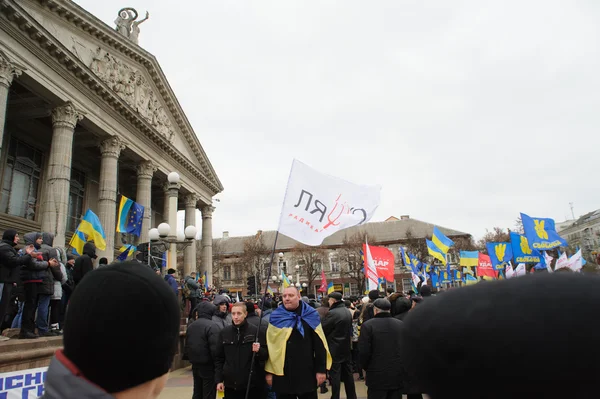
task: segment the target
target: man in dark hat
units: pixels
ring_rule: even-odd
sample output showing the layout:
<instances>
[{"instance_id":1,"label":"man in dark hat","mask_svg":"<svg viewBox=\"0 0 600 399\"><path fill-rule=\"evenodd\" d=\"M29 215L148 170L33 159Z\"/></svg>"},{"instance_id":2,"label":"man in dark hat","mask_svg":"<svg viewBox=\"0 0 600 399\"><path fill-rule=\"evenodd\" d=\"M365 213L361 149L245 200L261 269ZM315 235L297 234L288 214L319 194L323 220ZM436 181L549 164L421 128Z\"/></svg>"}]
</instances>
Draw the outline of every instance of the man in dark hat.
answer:
<instances>
[{"instance_id":1,"label":"man in dark hat","mask_svg":"<svg viewBox=\"0 0 600 399\"><path fill-rule=\"evenodd\" d=\"M175 277L177 270L173 269L174 268L169 268L167 272L167 274L164 278L164 279L169 285L175 294L177 296L178 296L179 286Z\"/></svg>"},{"instance_id":2,"label":"man in dark hat","mask_svg":"<svg viewBox=\"0 0 600 399\"><path fill-rule=\"evenodd\" d=\"M136 262L124 262L89 272L72 295L65 321L63 343L65 349L57 351L49 367L46 377L44 399L72 399L157 398L165 386L176 350L179 336L180 311L178 302L168 286L147 267ZM140 334L140 331L156 330L149 334Z\"/></svg>"},{"instance_id":3,"label":"man in dark hat","mask_svg":"<svg viewBox=\"0 0 600 399\"><path fill-rule=\"evenodd\" d=\"M569 398L598 398L598 384L600 347L596 344L599 329L598 314L600 299L600 277L575 273L536 273L532 275L505 280L472 285L446 292L443 296L432 297L416 307L405 319L400 338L402 362L419 388L433 399L448 398L484 399ZM456 384L466 376L472 376L466 384ZM504 377L490 384L497 376ZM569 295L557 295L560 291ZM520 374L520 370L526 370L526 374Z\"/></svg>"},{"instance_id":4,"label":"man in dark hat","mask_svg":"<svg viewBox=\"0 0 600 399\"><path fill-rule=\"evenodd\" d=\"M374 317L363 324L359 338L359 349L360 363L366 372L366 384L368 388L368 399L401 399L403 384L403 368L400 362L400 345L398 337L402 329L403 322L394 318L390 315L391 305L388 299L380 298L373 302Z\"/></svg>"},{"instance_id":5,"label":"man in dark hat","mask_svg":"<svg viewBox=\"0 0 600 399\"><path fill-rule=\"evenodd\" d=\"M96 248L94 244L90 242L85 242L83 249L83 255L79 256L75 261L73 275L75 285L77 286L81 281L85 275L93 270L93 260L97 258L96 252Z\"/></svg>"},{"instance_id":6,"label":"man in dark hat","mask_svg":"<svg viewBox=\"0 0 600 399\"><path fill-rule=\"evenodd\" d=\"M329 311L322 322L323 330L327 339L328 346L332 357L332 365L329 373L331 380L332 394L331 399L339 399L342 380L344 383L347 399L356 399L356 394L352 370L351 344L352 332L352 314L346 309L342 294L338 292L333 292L328 296L329 307Z\"/></svg>"}]
</instances>

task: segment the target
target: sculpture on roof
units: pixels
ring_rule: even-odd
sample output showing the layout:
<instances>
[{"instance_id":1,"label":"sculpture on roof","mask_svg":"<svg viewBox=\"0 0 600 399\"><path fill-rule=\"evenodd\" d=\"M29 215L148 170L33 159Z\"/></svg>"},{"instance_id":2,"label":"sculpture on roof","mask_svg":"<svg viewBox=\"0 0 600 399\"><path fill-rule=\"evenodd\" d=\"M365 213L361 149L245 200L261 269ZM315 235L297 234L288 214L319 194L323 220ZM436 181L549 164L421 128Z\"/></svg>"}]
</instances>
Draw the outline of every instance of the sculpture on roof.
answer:
<instances>
[{"instance_id":1,"label":"sculpture on roof","mask_svg":"<svg viewBox=\"0 0 600 399\"><path fill-rule=\"evenodd\" d=\"M136 44L138 44L139 34L140 30L139 25L149 19L149 12L146 12L146 17L138 21L137 22L138 15L137 11L133 8L127 7L129 8L124 8L119 11L117 19L114 21L116 25L115 30L123 36L127 38Z\"/></svg>"}]
</instances>

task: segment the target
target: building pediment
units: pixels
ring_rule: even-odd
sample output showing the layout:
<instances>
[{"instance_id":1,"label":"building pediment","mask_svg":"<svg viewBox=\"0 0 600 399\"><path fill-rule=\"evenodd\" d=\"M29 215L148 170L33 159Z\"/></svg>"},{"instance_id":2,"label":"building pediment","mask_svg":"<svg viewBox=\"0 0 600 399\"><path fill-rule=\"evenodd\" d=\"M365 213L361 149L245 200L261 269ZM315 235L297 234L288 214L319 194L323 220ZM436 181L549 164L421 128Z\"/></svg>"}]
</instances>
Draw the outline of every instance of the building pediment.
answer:
<instances>
[{"instance_id":1,"label":"building pediment","mask_svg":"<svg viewBox=\"0 0 600 399\"><path fill-rule=\"evenodd\" d=\"M214 194L220 192L223 188L202 147L155 57L71 1L65 0L34 0L19 2L8 0L2 3L3 12L24 31L64 65L71 73L85 84L154 141L167 153L180 162L185 169L193 172Z\"/></svg>"}]
</instances>

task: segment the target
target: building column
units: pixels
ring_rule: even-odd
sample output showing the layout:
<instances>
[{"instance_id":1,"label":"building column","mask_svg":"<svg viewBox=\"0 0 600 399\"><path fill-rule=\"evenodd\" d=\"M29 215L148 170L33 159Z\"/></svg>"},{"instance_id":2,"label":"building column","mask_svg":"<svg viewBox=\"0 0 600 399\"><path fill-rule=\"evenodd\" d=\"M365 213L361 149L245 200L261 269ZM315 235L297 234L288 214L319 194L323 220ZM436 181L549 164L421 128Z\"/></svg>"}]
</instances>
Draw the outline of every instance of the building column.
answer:
<instances>
[{"instance_id":1,"label":"building column","mask_svg":"<svg viewBox=\"0 0 600 399\"><path fill-rule=\"evenodd\" d=\"M115 243L116 217L117 209L117 190L118 160L121 152L125 147L124 143L118 136L113 136L101 142L100 147L102 157L101 162L99 185L98 208L99 212L98 216L103 227L106 238L106 249L97 251L99 257L106 257L109 264L114 260Z\"/></svg>"},{"instance_id":2,"label":"building column","mask_svg":"<svg viewBox=\"0 0 600 399\"><path fill-rule=\"evenodd\" d=\"M4 53L0 50L0 151L1 153L4 136L4 130L6 118L6 112L8 100L9 89L12 83L14 77L20 76L24 68L16 65L8 60Z\"/></svg>"},{"instance_id":3,"label":"building column","mask_svg":"<svg viewBox=\"0 0 600 399\"><path fill-rule=\"evenodd\" d=\"M141 233L139 239L140 243L148 242L148 232L151 227L151 185L154 172L157 170L156 166L150 161L144 161L137 165L137 185L136 202L145 207L143 216Z\"/></svg>"},{"instance_id":4,"label":"building column","mask_svg":"<svg viewBox=\"0 0 600 399\"><path fill-rule=\"evenodd\" d=\"M202 250L202 273L207 272L208 280L208 284L212 285L213 278L212 271L213 267L212 260L212 214L215 209L212 205L207 205L201 208L202 216L202 236L201 240Z\"/></svg>"},{"instance_id":5,"label":"building column","mask_svg":"<svg viewBox=\"0 0 600 399\"><path fill-rule=\"evenodd\" d=\"M164 222L168 223L169 221L169 197L170 199L169 192L170 184L168 181L163 184L164 198L163 213L162 222Z\"/></svg>"},{"instance_id":6,"label":"building column","mask_svg":"<svg viewBox=\"0 0 600 399\"><path fill-rule=\"evenodd\" d=\"M166 210L168 217L167 222L170 227L170 233L168 238L172 240L177 240L177 222L178 200L178 196L181 185L180 183L167 183L168 187L168 209ZM177 243L171 243L167 254L168 260L168 267L180 270L183 273L183 269L177 266Z\"/></svg>"},{"instance_id":7,"label":"building column","mask_svg":"<svg viewBox=\"0 0 600 399\"><path fill-rule=\"evenodd\" d=\"M70 183L71 177L72 151L75 125L83 118L84 113L76 109L70 101L56 108L52 112L53 133L48 164L48 168L41 223L42 231L54 234L54 245L58 247L65 247L65 236L68 213Z\"/></svg>"},{"instance_id":8,"label":"building column","mask_svg":"<svg viewBox=\"0 0 600 399\"><path fill-rule=\"evenodd\" d=\"M184 228L188 226L195 226L196 220L196 209L198 200L198 196L195 194L188 194L185 198L185 221ZM185 276L189 275L192 271L196 271L196 242L195 238L191 245L187 246L184 253L184 274Z\"/></svg>"}]
</instances>

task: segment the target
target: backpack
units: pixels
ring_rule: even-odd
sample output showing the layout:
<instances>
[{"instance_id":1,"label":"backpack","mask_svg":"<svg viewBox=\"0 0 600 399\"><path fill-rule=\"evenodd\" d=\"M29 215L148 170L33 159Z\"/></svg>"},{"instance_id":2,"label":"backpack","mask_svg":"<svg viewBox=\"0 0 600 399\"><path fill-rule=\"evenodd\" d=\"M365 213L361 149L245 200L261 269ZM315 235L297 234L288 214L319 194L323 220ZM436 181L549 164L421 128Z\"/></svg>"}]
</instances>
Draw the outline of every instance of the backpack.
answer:
<instances>
[{"instance_id":1,"label":"backpack","mask_svg":"<svg viewBox=\"0 0 600 399\"><path fill-rule=\"evenodd\" d=\"M185 298L189 298L189 297L191 294L191 290L189 286L185 280L182 287L182 293L184 297Z\"/></svg>"}]
</instances>

